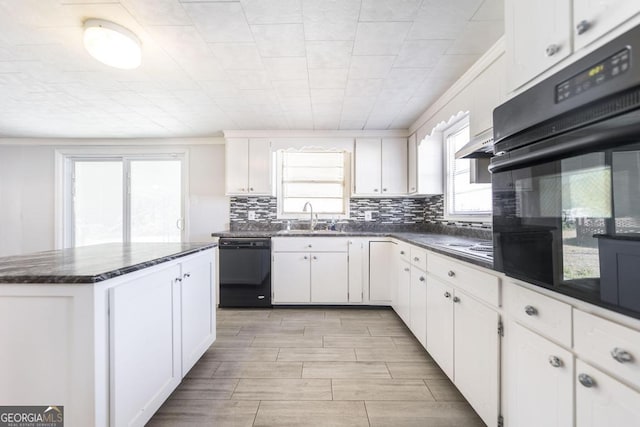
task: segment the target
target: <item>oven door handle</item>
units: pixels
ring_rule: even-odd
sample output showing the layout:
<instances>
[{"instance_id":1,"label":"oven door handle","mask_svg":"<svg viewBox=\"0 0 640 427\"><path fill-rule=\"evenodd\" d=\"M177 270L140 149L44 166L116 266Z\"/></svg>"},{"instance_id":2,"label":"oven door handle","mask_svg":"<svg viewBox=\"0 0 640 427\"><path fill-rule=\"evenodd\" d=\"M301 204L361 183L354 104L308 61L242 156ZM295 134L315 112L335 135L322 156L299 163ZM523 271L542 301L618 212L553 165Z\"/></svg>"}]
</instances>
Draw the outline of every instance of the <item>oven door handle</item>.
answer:
<instances>
[{"instance_id":1,"label":"oven door handle","mask_svg":"<svg viewBox=\"0 0 640 427\"><path fill-rule=\"evenodd\" d=\"M500 172L541 162L548 159L557 159L575 155L583 154L600 149L610 149L618 146L637 142L637 136L640 132L640 123L630 122L633 117L631 113L624 116L620 116L609 120L608 123L599 123L571 132L555 136L522 148L514 150L503 156L494 156L488 168L491 173Z\"/></svg>"}]
</instances>

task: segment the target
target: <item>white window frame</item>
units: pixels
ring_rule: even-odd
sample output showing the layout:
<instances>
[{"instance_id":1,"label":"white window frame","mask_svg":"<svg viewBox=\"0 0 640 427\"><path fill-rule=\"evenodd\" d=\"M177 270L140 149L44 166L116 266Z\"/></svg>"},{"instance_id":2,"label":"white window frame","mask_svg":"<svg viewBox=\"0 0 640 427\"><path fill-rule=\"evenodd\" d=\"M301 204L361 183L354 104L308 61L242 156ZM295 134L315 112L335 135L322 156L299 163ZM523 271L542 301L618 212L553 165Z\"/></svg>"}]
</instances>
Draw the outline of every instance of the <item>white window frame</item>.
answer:
<instances>
[{"instance_id":1,"label":"white window frame","mask_svg":"<svg viewBox=\"0 0 640 427\"><path fill-rule=\"evenodd\" d=\"M341 152L343 155L344 169L344 179L343 183L344 187L343 196L344 206L345 212L342 214L330 213L316 213L314 210L314 218L316 214L318 219L348 219L350 214L350 179L351 175L350 170L350 155L349 151L337 150L306 149L308 150L297 150L297 151L320 152ZM284 213L281 194L283 194L282 181L282 153L290 150L279 150L274 152L275 158L275 163L274 178L276 183L275 194L277 201L277 219L289 219L304 220L309 219L310 213Z\"/></svg>"},{"instance_id":2,"label":"white window frame","mask_svg":"<svg viewBox=\"0 0 640 427\"><path fill-rule=\"evenodd\" d=\"M451 148L447 142L448 136L457 132L466 127L470 126L469 115L465 114L442 130L443 157L444 185L444 206L443 219L450 221L477 222L486 223L492 221L492 211L466 214L452 213L452 196L453 187L451 171L455 153Z\"/></svg>"},{"instance_id":3,"label":"white window frame","mask_svg":"<svg viewBox=\"0 0 640 427\"><path fill-rule=\"evenodd\" d=\"M188 149L172 149L166 148L142 149L117 148L80 148L55 150L55 228L54 243L56 249L73 247L74 242L73 225L73 196L72 192L73 180L73 165L75 161L99 161L118 160L123 161L124 173L128 174L129 162L137 160L181 160L182 193L181 208L182 215L181 234L181 242L186 241L189 234L189 157ZM128 198L125 198L123 206L124 236L130 236L128 212ZM124 180L125 191L127 191L128 180Z\"/></svg>"}]
</instances>

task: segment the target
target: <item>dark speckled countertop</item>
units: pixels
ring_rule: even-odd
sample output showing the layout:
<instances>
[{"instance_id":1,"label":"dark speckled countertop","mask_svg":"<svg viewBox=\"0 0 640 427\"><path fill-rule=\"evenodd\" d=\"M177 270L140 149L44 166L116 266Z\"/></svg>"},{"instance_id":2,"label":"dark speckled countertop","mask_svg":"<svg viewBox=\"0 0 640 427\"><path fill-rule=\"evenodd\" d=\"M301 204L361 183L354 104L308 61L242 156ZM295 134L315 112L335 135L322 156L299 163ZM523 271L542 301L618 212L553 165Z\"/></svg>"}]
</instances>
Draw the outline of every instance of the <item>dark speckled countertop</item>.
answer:
<instances>
[{"instance_id":1,"label":"dark speckled countertop","mask_svg":"<svg viewBox=\"0 0 640 427\"><path fill-rule=\"evenodd\" d=\"M321 237L333 236L340 237L390 237L445 255L489 269L493 269L493 261L487 257L481 256L475 256L468 253L456 249L456 244L465 244L472 245L487 241L488 240L472 237L435 233L409 232L399 232L393 231L383 232L361 231L349 231L329 232L321 230L314 232L303 230L296 230L292 232L278 231L228 231L212 233L212 237L231 238L257 238L280 237L310 237L314 236Z\"/></svg>"},{"instance_id":2,"label":"dark speckled countertop","mask_svg":"<svg viewBox=\"0 0 640 427\"><path fill-rule=\"evenodd\" d=\"M40 252L29 254L5 257L0 258L0 283L96 283L211 248L216 247L217 243L132 243L126 244L111 243L81 247Z\"/></svg>"}]
</instances>

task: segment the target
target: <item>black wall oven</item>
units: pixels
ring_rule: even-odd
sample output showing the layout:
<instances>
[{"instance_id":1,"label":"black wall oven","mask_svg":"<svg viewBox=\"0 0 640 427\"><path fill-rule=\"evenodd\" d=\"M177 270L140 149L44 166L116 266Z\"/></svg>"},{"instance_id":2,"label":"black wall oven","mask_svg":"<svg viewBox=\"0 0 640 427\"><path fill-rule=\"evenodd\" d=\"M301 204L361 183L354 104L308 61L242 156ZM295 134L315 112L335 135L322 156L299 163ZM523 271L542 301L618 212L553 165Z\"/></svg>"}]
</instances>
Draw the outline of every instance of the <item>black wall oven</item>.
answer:
<instances>
[{"instance_id":1,"label":"black wall oven","mask_svg":"<svg viewBox=\"0 0 640 427\"><path fill-rule=\"evenodd\" d=\"M600 48L494 110L494 156L492 160L494 259L495 268L510 276L640 318L640 62L636 57L640 49L640 26Z\"/></svg>"}]
</instances>

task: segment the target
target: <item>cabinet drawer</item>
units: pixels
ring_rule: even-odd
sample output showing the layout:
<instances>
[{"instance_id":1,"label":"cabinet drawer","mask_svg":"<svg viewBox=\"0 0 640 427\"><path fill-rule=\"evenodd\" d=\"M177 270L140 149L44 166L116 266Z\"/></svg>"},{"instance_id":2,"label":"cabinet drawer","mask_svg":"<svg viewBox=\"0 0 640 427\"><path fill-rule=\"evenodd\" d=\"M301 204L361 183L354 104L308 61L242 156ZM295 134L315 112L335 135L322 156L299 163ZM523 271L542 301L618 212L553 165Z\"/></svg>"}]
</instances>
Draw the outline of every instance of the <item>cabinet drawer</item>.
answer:
<instances>
[{"instance_id":1,"label":"cabinet drawer","mask_svg":"<svg viewBox=\"0 0 640 427\"><path fill-rule=\"evenodd\" d=\"M500 292L499 294L500 280L498 277L491 274L442 256L436 254L430 253L427 268L428 272L462 289L468 293L494 306L499 306Z\"/></svg>"},{"instance_id":2,"label":"cabinet drawer","mask_svg":"<svg viewBox=\"0 0 640 427\"><path fill-rule=\"evenodd\" d=\"M574 308L574 348L580 357L593 363L639 388L640 388L640 332L581 311Z\"/></svg>"},{"instance_id":3,"label":"cabinet drawer","mask_svg":"<svg viewBox=\"0 0 640 427\"><path fill-rule=\"evenodd\" d=\"M524 288L515 284L509 283L504 287L504 304L508 313L520 323L534 330L568 348L571 348L571 332L572 328L571 311L571 306L541 294Z\"/></svg>"},{"instance_id":4,"label":"cabinet drawer","mask_svg":"<svg viewBox=\"0 0 640 427\"><path fill-rule=\"evenodd\" d=\"M396 250L400 260L407 261L405 262L410 262L410 251L411 245L404 243L398 243L395 249Z\"/></svg>"},{"instance_id":5,"label":"cabinet drawer","mask_svg":"<svg viewBox=\"0 0 640 427\"><path fill-rule=\"evenodd\" d=\"M410 255L411 259L410 261L412 265L424 271L428 270L427 269L427 251L418 247L412 246L410 251Z\"/></svg>"},{"instance_id":6,"label":"cabinet drawer","mask_svg":"<svg viewBox=\"0 0 640 427\"><path fill-rule=\"evenodd\" d=\"M344 238L324 237L285 237L283 238L272 238L272 250L275 252L348 252L348 239Z\"/></svg>"}]
</instances>

